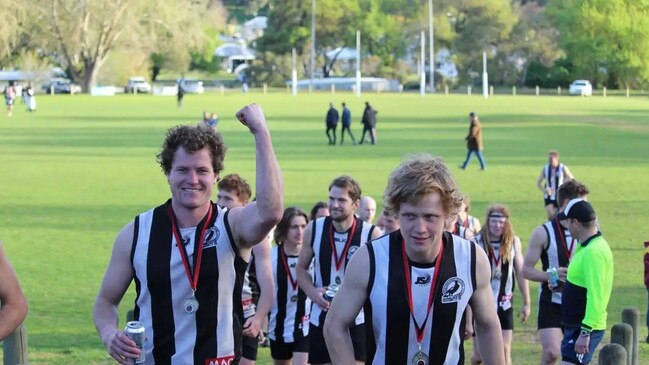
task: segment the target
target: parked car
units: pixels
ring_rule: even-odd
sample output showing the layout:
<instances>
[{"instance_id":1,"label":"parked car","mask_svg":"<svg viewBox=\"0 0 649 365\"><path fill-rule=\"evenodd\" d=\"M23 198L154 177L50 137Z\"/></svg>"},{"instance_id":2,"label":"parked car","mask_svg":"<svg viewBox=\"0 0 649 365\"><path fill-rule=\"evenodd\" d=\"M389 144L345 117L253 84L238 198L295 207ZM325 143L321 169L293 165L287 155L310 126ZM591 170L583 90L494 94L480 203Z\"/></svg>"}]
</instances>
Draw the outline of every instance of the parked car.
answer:
<instances>
[{"instance_id":1,"label":"parked car","mask_svg":"<svg viewBox=\"0 0 649 365\"><path fill-rule=\"evenodd\" d=\"M127 85L125 88L125 93L151 93L152 89L151 85L142 77L131 77L128 81Z\"/></svg>"},{"instance_id":2,"label":"parked car","mask_svg":"<svg viewBox=\"0 0 649 365\"><path fill-rule=\"evenodd\" d=\"M570 85L569 90L569 94L571 95L592 96L592 86L589 80L574 80Z\"/></svg>"},{"instance_id":3,"label":"parked car","mask_svg":"<svg viewBox=\"0 0 649 365\"><path fill-rule=\"evenodd\" d=\"M192 79L184 79L182 85L186 93L191 93L202 94L204 93L204 89L203 82L198 80Z\"/></svg>"},{"instance_id":4,"label":"parked car","mask_svg":"<svg viewBox=\"0 0 649 365\"><path fill-rule=\"evenodd\" d=\"M47 93L50 93L52 89L54 93L59 94L63 93L68 94L73 94L82 92L81 86L74 84L68 79L53 79L48 82L42 85L42 90Z\"/></svg>"}]
</instances>

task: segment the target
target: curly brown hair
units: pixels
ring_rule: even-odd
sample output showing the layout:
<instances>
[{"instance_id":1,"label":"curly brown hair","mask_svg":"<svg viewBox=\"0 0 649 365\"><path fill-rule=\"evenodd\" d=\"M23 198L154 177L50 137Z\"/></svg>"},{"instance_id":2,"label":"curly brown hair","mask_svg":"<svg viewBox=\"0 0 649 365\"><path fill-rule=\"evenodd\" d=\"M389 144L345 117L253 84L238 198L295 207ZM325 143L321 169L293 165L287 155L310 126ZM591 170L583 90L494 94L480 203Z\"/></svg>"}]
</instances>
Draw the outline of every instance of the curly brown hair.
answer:
<instances>
[{"instance_id":1,"label":"curly brown hair","mask_svg":"<svg viewBox=\"0 0 649 365\"><path fill-rule=\"evenodd\" d=\"M440 157L435 157L425 154L411 156L397 167L388 178L388 184L384 194L384 208L394 215L398 215L401 204L414 202L434 192L439 192L447 219L456 216L461 206L463 197L451 172Z\"/></svg>"},{"instance_id":2,"label":"curly brown hair","mask_svg":"<svg viewBox=\"0 0 649 365\"><path fill-rule=\"evenodd\" d=\"M218 174L224 169L224 159L227 148L224 143L221 134L210 127L204 126L178 125L167 130L161 151L156 156L158 162L161 168L166 175L170 173L176 151L182 147L187 153L194 153L204 148L208 149L211 157L212 167L215 173Z\"/></svg>"},{"instance_id":3,"label":"curly brown hair","mask_svg":"<svg viewBox=\"0 0 649 365\"><path fill-rule=\"evenodd\" d=\"M248 202L252 194L251 188L247 181L237 174L228 174L219 181L217 185L218 190L226 191L231 193L234 192L238 197L240 201L245 203Z\"/></svg>"}]
</instances>

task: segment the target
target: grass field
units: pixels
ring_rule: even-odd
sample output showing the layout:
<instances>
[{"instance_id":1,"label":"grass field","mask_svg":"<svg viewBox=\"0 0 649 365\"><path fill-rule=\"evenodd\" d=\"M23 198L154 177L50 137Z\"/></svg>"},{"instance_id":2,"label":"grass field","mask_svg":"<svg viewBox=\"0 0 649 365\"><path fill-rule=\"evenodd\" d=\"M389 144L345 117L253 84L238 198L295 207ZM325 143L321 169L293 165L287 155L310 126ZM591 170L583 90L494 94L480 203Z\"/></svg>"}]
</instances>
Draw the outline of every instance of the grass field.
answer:
<instances>
[{"instance_id":1,"label":"grass field","mask_svg":"<svg viewBox=\"0 0 649 365\"><path fill-rule=\"evenodd\" d=\"M615 259L615 284L609 308L609 327L618 322L622 308L633 305L641 310L641 340L646 336L644 308L648 297L642 281L642 241L649 239L649 196L647 186L649 179L649 101L644 98L592 98L499 96L486 100L477 96L422 96L411 94L367 94L360 98L347 94L317 94L292 97L282 93L271 94L251 93L244 95L187 95L183 109L176 108L175 98L144 95L107 97L73 96L38 96L38 112L29 115L19 103L11 120L0 112L0 236L30 302L30 313L26 322L29 333L29 355L31 364L112 364L92 326L92 307L117 231L137 214L163 202L169 195L167 184L155 161L166 128L179 123L196 123L203 110L219 112L221 120L219 126L229 147L224 173L238 172L254 183L254 147L252 135L232 117L243 104L254 101L264 106L285 180L285 206L298 205L308 210L315 201L327 199L327 185L336 175L351 174L360 181L364 194L381 197L389 173L407 153L426 152L444 157L456 175L463 191L473 198L472 214L483 220L487 204L498 201L510 206L514 226L525 247L532 229L544 220L542 197L534 185L550 149L557 149L576 177L588 185L604 234L613 248ZM344 146L328 147L324 130L324 116L329 102L347 102L352 109L354 133L359 137L362 106L367 99L378 109L378 145L352 146L347 138ZM488 171L481 172L475 159L465 172L457 167L467 153L463 139L467 131L467 113L478 111L483 124ZM527 324L517 324L513 349L514 364L538 364L540 346L536 341L536 303L533 303L533 316ZM132 305L134 295L131 289L122 302L120 319ZM641 344L641 363L649 363L649 345ZM261 348L259 364L270 364L268 351ZM531 285L532 297L536 296L537 285Z\"/></svg>"}]
</instances>

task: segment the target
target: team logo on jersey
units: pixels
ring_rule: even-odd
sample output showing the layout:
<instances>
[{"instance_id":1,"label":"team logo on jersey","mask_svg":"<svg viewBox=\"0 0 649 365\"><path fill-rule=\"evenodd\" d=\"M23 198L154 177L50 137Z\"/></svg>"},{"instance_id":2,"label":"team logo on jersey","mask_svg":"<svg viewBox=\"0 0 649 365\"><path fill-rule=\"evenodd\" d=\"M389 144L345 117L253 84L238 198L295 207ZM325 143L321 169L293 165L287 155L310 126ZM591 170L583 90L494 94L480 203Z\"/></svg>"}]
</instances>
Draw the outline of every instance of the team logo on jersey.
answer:
<instances>
[{"instance_id":1,"label":"team logo on jersey","mask_svg":"<svg viewBox=\"0 0 649 365\"><path fill-rule=\"evenodd\" d=\"M427 274L423 276L418 276L415 282L415 286L416 285L422 286L429 285L431 281L431 276Z\"/></svg>"},{"instance_id":2,"label":"team logo on jersey","mask_svg":"<svg viewBox=\"0 0 649 365\"><path fill-rule=\"evenodd\" d=\"M347 259L349 261L355 252L359 247L357 246L350 246L348 250Z\"/></svg>"},{"instance_id":3,"label":"team logo on jersey","mask_svg":"<svg viewBox=\"0 0 649 365\"><path fill-rule=\"evenodd\" d=\"M220 232L218 228L214 226L208 229L205 234L205 239L203 243L203 249L209 248L211 247L215 247L220 236Z\"/></svg>"},{"instance_id":4,"label":"team logo on jersey","mask_svg":"<svg viewBox=\"0 0 649 365\"><path fill-rule=\"evenodd\" d=\"M442 295L441 302L445 304L457 302L461 299L463 294L465 290L465 284L460 278L456 277L452 277L447 280L444 284L442 290Z\"/></svg>"},{"instance_id":5,"label":"team logo on jersey","mask_svg":"<svg viewBox=\"0 0 649 365\"><path fill-rule=\"evenodd\" d=\"M295 262L293 262L289 264L290 269L291 268L295 268L297 263Z\"/></svg>"}]
</instances>

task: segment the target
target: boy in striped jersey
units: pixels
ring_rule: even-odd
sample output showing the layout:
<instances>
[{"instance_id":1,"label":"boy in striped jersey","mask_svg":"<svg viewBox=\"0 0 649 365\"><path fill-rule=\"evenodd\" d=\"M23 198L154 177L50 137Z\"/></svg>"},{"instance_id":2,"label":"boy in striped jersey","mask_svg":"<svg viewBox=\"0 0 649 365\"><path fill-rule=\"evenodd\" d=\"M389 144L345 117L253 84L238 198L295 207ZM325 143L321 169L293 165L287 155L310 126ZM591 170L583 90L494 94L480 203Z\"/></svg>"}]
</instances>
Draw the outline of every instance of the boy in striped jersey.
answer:
<instances>
[{"instance_id":1,"label":"boy in striped jersey","mask_svg":"<svg viewBox=\"0 0 649 365\"><path fill-rule=\"evenodd\" d=\"M283 218L278 224L274 233L274 238L277 245L272 249L271 262L276 291L275 300L269 316L269 333L271 354L274 365L306 365L308 361L308 344L309 318L311 307L311 302L304 292L298 287L296 273L296 266L303 243L304 233L308 220L306 213L295 207L290 207L285 210Z\"/></svg>"},{"instance_id":2,"label":"boy in striped jersey","mask_svg":"<svg viewBox=\"0 0 649 365\"><path fill-rule=\"evenodd\" d=\"M561 321L561 310L562 294L560 288L549 287L550 279L548 269L556 268L560 284L565 281L567 270L570 260L578 245L577 241L571 236L570 231L561 224L557 218L554 218L535 228L530 238L523 266L523 276L529 280L541 283L539 290L538 319L538 336L542 346L541 365L552 365L556 363L561 353L562 326ZM586 198L590 190L583 184L573 179L562 184L557 192L560 210L562 211L570 200L577 198ZM541 270L537 270L535 266L541 260Z\"/></svg>"},{"instance_id":3,"label":"boy in striped jersey","mask_svg":"<svg viewBox=\"0 0 649 365\"><path fill-rule=\"evenodd\" d=\"M240 365L255 365L260 337L263 337L262 328L274 300L274 287L270 261L271 242L266 238L254 246L249 257L247 269L245 273L241 300L243 308L244 319L242 345L242 357ZM217 204L224 208L231 209L247 205L252 194L251 189L247 181L237 174L228 174L218 182Z\"/></svg>"},{"instance_id":4,"label":"boy in striped jersey","mask_svg":"<svg viewBox=\"0 0 649 365\"><path fill-rule=\"evenodd\" d=\"M329 206L330 216L318 219L308 223L304 236L306 243L301 250L297 269L299 285L313 303L310 317L309 342L309 364L327 364L332 362L323 337L323 326L326 322L331 296L325 299L325 294L335 294L334 288L339 288L349 267L349 261L354 253L367 242L380 236L380 232L375 226L356 217L353 213L358 209L361 196L361 187L351 176L342 175L333 180L329 187ZM364 314L359 307L355 314L355 325L349 329L352 334L354 353L353 357L359 363L366 362ZM308 271L312 264L314 268L312 275Z\"/></svg>"},{"instance_id":5,"label":"boy in striped jersey","mask_svg":"<svg viewBox=\"0 0 649 365\"><path fill-rule=\"evenodd\" d=\"M463 343L464 313L469 304L473 307L476 333L483 340L479 343L486 365L502 365L505 361L503 351L490 351L502 347L502 338L490 287L489 262L484 252L473 243L444 231L445 227L458 212L462 198L451 172L440 158L422 155L413 157L399 165L390 175L384 197L384 207L398 215L401 228L390 234L374 240L358 249L349 265L348 274L330 308L325 325L326 342L335 364L350 365L355 363L349 328L359 310L364 307L368 321L368 364L464 365Z\"/></svg>"},{"instance_id":6,"label":"boy in striped jersey","mask_svg":"<svg viewBox=\"0 0 649 365\"><path fill-rule=\"evenodd\" d=\"M560 163L559 158L560 156L558 151L554 150L550 150L548 156L548 162L542 169L537 181L537 188L544 193L544 203L547 213L548 219L552 219L557 214L558 206L557 192L560 186L566 181L574 178L567 165Z\"/></svg>"}]
</instances>

